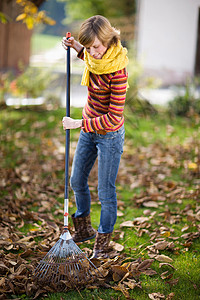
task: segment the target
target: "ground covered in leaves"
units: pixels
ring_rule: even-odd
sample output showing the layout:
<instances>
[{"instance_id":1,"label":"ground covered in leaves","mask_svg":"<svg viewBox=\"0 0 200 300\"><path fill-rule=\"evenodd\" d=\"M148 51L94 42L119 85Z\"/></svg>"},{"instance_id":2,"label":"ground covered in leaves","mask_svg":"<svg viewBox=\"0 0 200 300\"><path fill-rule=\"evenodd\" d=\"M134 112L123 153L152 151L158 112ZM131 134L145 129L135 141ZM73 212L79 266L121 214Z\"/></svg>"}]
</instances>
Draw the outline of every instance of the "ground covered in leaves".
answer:
<instances>
[{"instance_id":1,"label":"ground covered in leaves","mask_svg":"<svg viewBox=\"0 0 200 300\"><path fill-rule=\"evenodd\" d=\"M170 119L164 122L159 119L155 121L144 118L138 123L127 121L127 136L117 181L118 200L118 219L111 243L111 255L109 259L93 262L102 274L97 282L85 284L86 290L75 291L76 297L70 299L82 299L87 293L87 289L94 292L93 299L200 299L200 277L200 203L200 140L199 119L181 121L172 125ZM1 134L0 171L0 221L0 299L51 299L51 294L59 291L59 286L41 285L34 281L32 276L36 266L42 257L53 247L60 236L63 224L64 170L64 135L61 127L62 111L24 110L6 109L1 112L0 130ZM91 218L97 228L100 209L97 194L97 170L95 165L90 183L92 198ZM74 131L71 136L70 163L75 149L78 131ZM87 255L91 254L94 241L78 245ZM75 204L70 190L70 210L74 210ZM68 299L65 292L52 299ZM65 291L70 290L65 283Z\"/></svg>"}]
</instances>

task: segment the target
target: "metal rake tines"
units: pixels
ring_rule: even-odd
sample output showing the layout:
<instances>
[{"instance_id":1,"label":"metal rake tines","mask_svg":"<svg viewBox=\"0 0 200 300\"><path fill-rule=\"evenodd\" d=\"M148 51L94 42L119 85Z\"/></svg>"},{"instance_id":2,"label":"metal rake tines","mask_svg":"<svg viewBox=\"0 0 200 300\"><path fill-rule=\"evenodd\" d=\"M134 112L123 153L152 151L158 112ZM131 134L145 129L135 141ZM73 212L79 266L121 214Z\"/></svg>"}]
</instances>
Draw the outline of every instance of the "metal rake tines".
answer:
<instances>
[{"instance_id":1,"label":"metal rake tines","mask_svg":"<svg viewBox=\"0 0 200 300\"><path fill-rule=\"evenodd\" d=\"M60 238L57 242L45 256L40 262L35 271L34 276L38 281L38 283L43 285L52 283L56 285L63 282L65 286L70 287L89 284L95 281L97 277L102 275L96 267L85 255L72 239L64 240Z\"/></svg>"}]
</instances>

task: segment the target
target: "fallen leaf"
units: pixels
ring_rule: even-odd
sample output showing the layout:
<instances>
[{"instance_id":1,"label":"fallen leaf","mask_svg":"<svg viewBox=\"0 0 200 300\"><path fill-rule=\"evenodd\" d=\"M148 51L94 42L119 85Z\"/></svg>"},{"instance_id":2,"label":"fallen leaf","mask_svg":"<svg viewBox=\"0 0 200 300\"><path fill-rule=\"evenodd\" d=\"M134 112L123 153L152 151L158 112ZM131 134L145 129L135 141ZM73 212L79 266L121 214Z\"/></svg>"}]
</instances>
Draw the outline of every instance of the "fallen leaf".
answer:
<instances>
[{"instance_id":1,"label":"fallen leaf","mask_svg":"<svg viewBox=\"0 0 200 300\"><path fill-rule=\"evenodd\" d=\"M117 211L117 216L120 217L124 216L124 213L118 210Z\"/></svg>"},{"instance_id":2,"label":"fallen leaf","mask_svg":"<svg viewBox=\"0 0 200 300\"><path fill-rule=\"evenodd\" d=\"M113 241L111 241L110 244L113 249L120 252L124 250L124 246L120 244Z\"/></svg>"},{"instance_id":3,"label":"fallen leaf","mask_svg":"<svg viewBox=\"0 0 200 300\"><path fill-rule=\"evenodd\" d=\"M159 242L158 242L152 245L157 249L160 250L162 250L166 249L167 245L168 247L169 242L165 241L161 241Z\"/></svg>"},{"instance_id":4,"label":"fallen leaf","mask_svg":"<svg viewBox=\"0 0 200 300\"><path fill-rule=\"evenodd\" d=\"M190 226L186 225L180 230L183 232L188 230L190 228L188 227Z\"/></svg>"},{"instance_id":5,"label":"fallen leaf","mask_svg":"<svg viewBox=\"0 0 200 300\"><path fill-rule=\"evenodd\" d=\"M166 231L160 234L165 237L170 237L171 234L170 231Z\"/></svg>"},{"instance_id":6,"label":"fallen leaf","mask_svg":"<svg viewBox=\"0 0 200 300\"><path fill-rule=\"evenodd\" d=\"M122 292L125 297L125 298L129 299L130 297L128 290L125 288L124 284L119 283L117 287L113 287L114 290L117 290Z\"/></svg>"},{"instance_id":7,"label":"fallen leaf","mask_svg":"<svg viewBox=\"0 0 200 300\"><path fill-rule=\"evenodd\" d=\"M30 176L24 175L22 175L21 178L22 181L26 183L28 183L30 180Z\"/></svg>"},{"instance_id":8,"label":"fallen leaf","mask_svg":"<svg viewBox=\"0 0 200 300\"><path fill-rule=\"evenodd\" d=\"M147 269L143 271L141 271L141 272L146 275L152 276L158 273L154 270L152 269Z\"/></svg>"},{"instance_id":9,"label":"fallen leaf","mask_svg":"<svg viewBox=\"0 0 200 300\"><path fill-rule=\"evenodd\" d=\"M179 280L178 278L176 279L174 279L170 281L166 281L169 285L173 286L177 284Z\"/></svg>"},{"instance_id":10,"label":"fallen leaf","mask_svg":"<svg viewBox=\"0 0 200 300\"><path fill-rule=\"evenodd\" d=\"M110 270L103 268L102 266L98 268L99 272L104 276L102 277L106 277L108 275L109 271Z\"/></svg>"},{"instance_id":11,"label":"fallen leaf","mask_svg":"<svg viewBox=\"0 0 200 300\"><path fill-rule=\"evenodd\" d=\"M175 292L174 294L173 292L169 294L166 298L166 300L170 300L175 296Z\"/></svg>"},{"instance_id":12,"label":"fallen leaf","mask_svg":"<svg viewBox=\"0 0 200 300\"><path fill-rule=\"evenodd\" d=\"M132 280L130 279L126 282L123 283L128 286L130 289L134 289L137 285L137 283L133 278Z\"/></svg>"},{"instance_id":13,"label":"fallen leaf","mask_svg":"<svg viewBox=\"0 0 200 300\"><path fill-rule=\"evenodd\" d=\"M166 271L164 272L160 275L162 279L168 279L172 278L173 274L169 274L169 271Z\"/></svg>"},{"instance_id":14,"label":"fallen leaf","mask_svg":"<svg viewBox=\"0 0 200 300\"><path fill-rule=\"evenodd\" d=\"M135 225L134 226L133 221L126 221L120 224L120 228L125 227L134 227Z\"/></svg>"},{"instance_id":15,"label":"fallen leaf","mask_svg":"<svg viewBox=\"0 0 200 300\"><path fill-rule=\"evenodd\" d=\"M124 284L128 286L130 289L134 289L136 287L140 288L141 289L142 289L141 282L137 282L133 279L128 278L127 281L128 279L127 283L125 280L124 283Z\"/></svg>"},{"instance_id":16,"label":"fallen leaf","mask_svg":"<svg viewBox=\"0 0 200 300\"><path fill-rule=\"evenodd\" d=\"M193 170L197 170L198 166L196 163L190 162L192 163L188 163L188 168Z\"/></svg>"},{"instance_id":17,"label":"fallen leaf","mask_svg":"<svg viewBox=\"0 0 200 300\"><path fill-rule=\"evenodd\" d=\"M175 269L174 266L168 263L160 263L159 266L160 269L162 266L168 266L174 269Z\"/></svg>"},{"instance_id":18,"label":"fallen leaf","mask_svg":"<svg viewBox=\"0 0 200 300\"><path fill-rule=\"evenodd\" d=\"M5 277L1 277L3 278L0 278L0 287L2 287L5 283Z\"/></svg>"},{"instance_id":19,"label":"fallen leaf","mask_svg":"<svg viewBox=\"0 0 200 300\"><path fill-rule=\"evenodd\" d=\"M165 255L159 255L155 256L155 259L161 262L169 263L174 262L172 261L174 260L169 257Z\"/></svg>"},{"instance_id":20,"label":"fallen leaf","mask_svg":"<svg viewBox=\"0 0 200 300\"><path fill-rule=\"evenodd\" d=\"M134 224L136 222L143 223L150 220L149 219L148 217L138 217L134 219Z\"/></svg>"},{"instance_id":21,"label":"fallen leaf","mask_svg":"<svg viewBox=\"0 0 200 300\"><path fill-rule=\"evenodd\" d=\"M144 207L148 207L157 208L159 207L158 203L154 201L147 201L149 202L144 202L143 205Z\"/></svg>"},{"instance_id":22,"label":"fallen leaf","mask_svg":"<svg viewBox=\"0 0 200 300\"><path fill-rule=\"evenodd\" d=\"M122 279L125 275L125 274L129 273L127 269L125 267L117 265L113 266L112 265L111 269L113 273L113 279L114 281L118 281Z\"/></svg>"},{"instance_id":23,"label":"fallen leaf","mask_svg":"<svg viewBox=\"0 0 200 300\"><path fill-rule=\"evenodd\" d=\"M148 294L149 298L153 300L158 300L165 299L165 295L158 292L159 293L154 293Z\"/></svg>"},{"instance_id":24,"label":"fallen leaf","mask_svg":"<svg viewBox=\"0 0 200 300\"><path fill-rule=\"evenodd\" d=\"M152 259L147 259L145 260L138 265L137 269L141 271L148 269L150 267L154 260Z\"/></svg>"}]
</instances>

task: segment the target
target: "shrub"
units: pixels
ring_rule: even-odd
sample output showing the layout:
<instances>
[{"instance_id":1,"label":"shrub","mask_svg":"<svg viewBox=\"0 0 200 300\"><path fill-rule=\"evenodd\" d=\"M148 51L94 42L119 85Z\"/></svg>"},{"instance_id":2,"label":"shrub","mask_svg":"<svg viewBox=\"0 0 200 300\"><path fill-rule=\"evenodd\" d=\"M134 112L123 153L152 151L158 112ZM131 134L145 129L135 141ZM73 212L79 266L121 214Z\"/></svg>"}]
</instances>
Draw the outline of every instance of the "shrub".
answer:
<instances>
[{"instance_id":1,"label":"shrub","mask_svg":"<svg viewBox=\"0 0 200 300\"><path fill-rule=\"evenodd\" d=\"M6 95L10 95L16 97L25 97L36 98L41 96L43 92L47 89L56 77L57 75L53 74L51 71L40 68L29 67L25 68L23 65L19 65L20 73L16 74L9 72L0 74L0 102L5 104Z\"/></svg>"},{"instance_id":2,"label":"shrub","mask_svg":"<svg viewBox=\"0 0 200 300\"><path fill-rule=\"evenodd\" d=\"M173 100L169 102L168 106L169 112L175 115L180 116L190 116L195 114L199 114L200 116L200 95L198 90L198 86L199 78L195 78L192 83L188 81L186 85L185 86L184 91L180 91L177 95Z\"/></svg>"},{"instance_id":3,"label":"shrub","mask_svg":"<svg viewBox=\"0 0 200 300\"><path fill-rule=\"evenodd\" d=\"M22 65L21 70L21 74L15 79L10 83L10 93L16 96L22 96L35 98L41 96L42 92L45 90L53 79L52 74L48 71L44 69L40 68L29 67L25 69L24 69Z\"/></svg>"}]
</instances>

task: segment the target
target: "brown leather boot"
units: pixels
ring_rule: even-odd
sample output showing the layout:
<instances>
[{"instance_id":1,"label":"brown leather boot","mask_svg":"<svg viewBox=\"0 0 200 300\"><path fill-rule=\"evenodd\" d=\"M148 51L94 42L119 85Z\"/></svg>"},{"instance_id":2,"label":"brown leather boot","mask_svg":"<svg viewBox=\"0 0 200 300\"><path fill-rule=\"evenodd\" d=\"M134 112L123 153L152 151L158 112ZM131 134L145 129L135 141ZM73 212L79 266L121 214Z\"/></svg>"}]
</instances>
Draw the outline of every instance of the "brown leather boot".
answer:
<instances>
[{"instance_id":1,"label":"brown leather boot","mask_svg":"<svg viewBox=\"0 0 200 300\"><path fill-rule=\"evenodd\" d=\"M109 245L112 234L113 233L101 233L97 232L97 233L93 250L93 253L91 259L94 258L107 258L108 256L109 249Z\"/></svg>"},{"instance_id":2,"label":"brown leather boot","mask_svg":"<svg viewBox=\"0 0 200 300\"><path fill-rule=\"evenodd\" d=\"M96 234L96 230L92 227L91 222L90 215L89 215L85 217L79 217L75 218L73 213L72 218L72 219L75 229L74 235L73 233L72 236L74 242L82 242L90 239L95 238Z\"/></svg>"}]
</instances>

